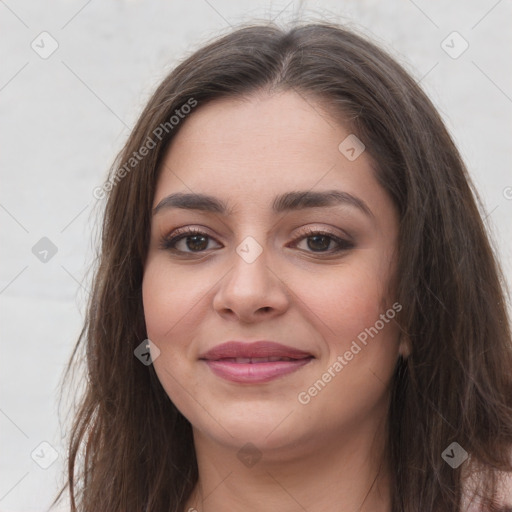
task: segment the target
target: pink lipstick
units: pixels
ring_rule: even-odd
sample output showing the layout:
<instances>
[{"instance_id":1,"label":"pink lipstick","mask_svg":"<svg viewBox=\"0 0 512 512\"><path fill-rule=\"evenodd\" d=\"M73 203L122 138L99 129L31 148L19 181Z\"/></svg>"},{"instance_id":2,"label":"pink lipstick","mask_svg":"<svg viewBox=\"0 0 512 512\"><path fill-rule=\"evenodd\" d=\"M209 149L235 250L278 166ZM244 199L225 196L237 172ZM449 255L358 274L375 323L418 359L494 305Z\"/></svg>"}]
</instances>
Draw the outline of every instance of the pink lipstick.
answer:
<instances>
[{"instance_id":1,"label":"pink lipstick","mask_svg":"<svg viewBox=\"0 0 512 512\"><path fill-rule=\"evenodd\" d=\"M293 372L310 362L315 357L310 353L277 343L269 341L260 341L249 343L234 341L229 341L213 348L199 357L200 360L204 360L214 374L232 382L247 383L263 383Z\"/></svg>"}]
</instances>

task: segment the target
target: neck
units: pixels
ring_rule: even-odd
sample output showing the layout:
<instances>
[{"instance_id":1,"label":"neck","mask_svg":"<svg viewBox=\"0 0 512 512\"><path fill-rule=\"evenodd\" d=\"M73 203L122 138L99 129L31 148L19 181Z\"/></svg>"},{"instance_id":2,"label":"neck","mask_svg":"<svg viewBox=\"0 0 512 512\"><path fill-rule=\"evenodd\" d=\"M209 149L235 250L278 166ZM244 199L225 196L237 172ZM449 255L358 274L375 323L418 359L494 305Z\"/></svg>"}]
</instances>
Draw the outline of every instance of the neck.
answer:
<instances>
[{"instance_id":1,"label":"neck","mask_svg":"<svg viewBox=\"0 0 512 512\"><path fill-rule=\"evenodd\" d=\"M345 512L391 512L390 487L390 475L386 453L386 432L380 421L377 425L357 425L349 432L338 433L328 440L323 436L301 442L300 449L262 451L262 458L249 467L241 463L236 449L221 445L193 430L198 462L199 476L198 482L185 508L185 512L222 512L226 510L250 512L272 509L288 512L303 510L318 512L327 510Z\"/></svg>"}]
</instances>

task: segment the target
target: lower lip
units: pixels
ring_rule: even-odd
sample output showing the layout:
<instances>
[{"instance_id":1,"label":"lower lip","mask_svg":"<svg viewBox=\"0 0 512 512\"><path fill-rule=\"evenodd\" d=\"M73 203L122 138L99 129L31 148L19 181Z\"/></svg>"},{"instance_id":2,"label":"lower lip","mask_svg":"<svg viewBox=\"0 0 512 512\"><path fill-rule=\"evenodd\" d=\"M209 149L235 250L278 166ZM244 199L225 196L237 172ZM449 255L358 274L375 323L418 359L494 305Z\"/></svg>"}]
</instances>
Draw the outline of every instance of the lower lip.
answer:
<instances>
[{"instance_id":1,"label":"lower lip","mask_svg":"<svg viewBox=\"0 0 512 512\"><path fill-rule=\"evenodd\" d=\"M217 360L204 360L210 369L218 376L233 382L246 383L258 383L267 382L277 378L294 372L309 363L313 358L307 358L290 361L281 361L257 363L238 363L229 361Z\"/></svg>"}]
</instances>

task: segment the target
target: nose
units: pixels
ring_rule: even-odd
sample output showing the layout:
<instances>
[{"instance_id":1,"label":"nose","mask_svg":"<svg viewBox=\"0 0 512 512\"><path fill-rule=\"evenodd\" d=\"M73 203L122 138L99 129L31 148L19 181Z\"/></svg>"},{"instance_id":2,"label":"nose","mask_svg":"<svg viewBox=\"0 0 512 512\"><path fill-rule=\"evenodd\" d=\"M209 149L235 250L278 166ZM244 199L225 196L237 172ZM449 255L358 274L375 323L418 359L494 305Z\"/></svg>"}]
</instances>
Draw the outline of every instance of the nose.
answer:
<instances>
[{"instance_id":1,"label":"nose","mask_svg":"<svg viewBox=\"0 0 512 512\"><path fill-rule=\"evenodd\" d=\"M234 251L231 261L232 267L220 282L219 287L213 301L214 308L219 314L228 318L235 318L244 323L251 323L272 318L283 314L289 306L289 291L281 275L269 266L269 260L266 256L266 249L253 261L244 258Z\"/></svg>"}]
</instances>

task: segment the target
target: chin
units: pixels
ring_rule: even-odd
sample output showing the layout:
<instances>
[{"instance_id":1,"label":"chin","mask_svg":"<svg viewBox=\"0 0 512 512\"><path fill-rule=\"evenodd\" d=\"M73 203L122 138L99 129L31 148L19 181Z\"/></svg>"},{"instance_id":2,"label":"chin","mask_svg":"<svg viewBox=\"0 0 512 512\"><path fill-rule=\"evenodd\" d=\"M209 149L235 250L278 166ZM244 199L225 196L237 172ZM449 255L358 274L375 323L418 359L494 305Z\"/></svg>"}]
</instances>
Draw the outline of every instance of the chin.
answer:
<instances>
[{"instance_id":1,"label":"chin","mask_svg":"<svg viewBox=\"0 0 512 512\"><path fill-rule=\"evenodd\" d=\"M267 407L266 412L262 407L256 410L232 412L228 414L221 413L222 420L220 424L209 417L197 422L191 421L194 430L198 430L202 435L210 438L221 444L231 446L237 449L250 442L262 450L273 450L291 445L298 441L294 438L300 436L297 425L286 422L289 411L284 414L282 407L277 410L271 410ZM294 414L290 414L290 420Z\"/></svg>"}]
</instances>

